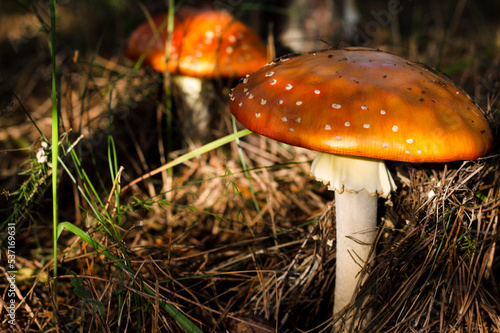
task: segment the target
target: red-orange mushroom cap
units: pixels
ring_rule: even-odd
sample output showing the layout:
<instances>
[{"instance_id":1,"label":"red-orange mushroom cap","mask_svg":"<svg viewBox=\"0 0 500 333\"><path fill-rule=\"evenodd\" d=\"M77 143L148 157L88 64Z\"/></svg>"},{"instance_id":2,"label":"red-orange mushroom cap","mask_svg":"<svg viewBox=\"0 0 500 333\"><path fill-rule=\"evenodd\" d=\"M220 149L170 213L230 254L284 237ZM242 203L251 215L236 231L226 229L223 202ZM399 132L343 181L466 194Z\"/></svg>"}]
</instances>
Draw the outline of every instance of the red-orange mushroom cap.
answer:
<instances>
[{"instance_id":1,"label":"red-orange mushroom cap","mask_svg":"<svg viewBox=\"0 0 500 333\"><path fill-rule=\"evenodd\" d=\"M143 55L143 65L149 65L157 71L163 72L166 70L165 53L167 34L167 20L168 14L161 14L153 17L151 22L145 22L136 28L129 37L126 44L125 53L130 59L137 60ZM173 32L171 40L171 49L177 49L182 41L182 34L181 22L176 14L174 17L174 27L178 27Z\"/></svg>"},{"instance_id":2,"label":"red-orange mushroom cap","mask_svg":"<svg viewBox=\"0 0 500 333\"><path fill-rule=\"evenodd\" d=\"M143 63L151 65L155 70L162 72L167 70L171 73L197 77L213 78L218 77L241 77L263 66L266 62L266 48L259 36L242 22L236 19L226 11L221 11L183 7L175 12L174 28L168 65L165 58L165 43L167 35L166 23L161 26L165 27L159 31L160 36L149 50L147 48L148 44L154 37L154 31L149 22L142 24L131 35L127 43L126 54L132 59L138 59L142 53L147 52ZM154 23L157 28L167 19L167 14L162 14L154 17Z\"/></svg>"},{"instance_id":3,"label":"red-orange mushroom cap","mask_svg":"<svg viewBox=\"0 0 500 333\"><path fill-rule=\"evenodd\" d=\"M345 48L283 57L267 64L242 80L233 90L230 96L230 110L238 120L250 130L285 143L327 153L408 162L441 162L476 159L489 151L492 146L492 135L483 113L465 93L449 80L434 73L431 69L393 54L368 48Z\"/></svg>"}]
</instances>

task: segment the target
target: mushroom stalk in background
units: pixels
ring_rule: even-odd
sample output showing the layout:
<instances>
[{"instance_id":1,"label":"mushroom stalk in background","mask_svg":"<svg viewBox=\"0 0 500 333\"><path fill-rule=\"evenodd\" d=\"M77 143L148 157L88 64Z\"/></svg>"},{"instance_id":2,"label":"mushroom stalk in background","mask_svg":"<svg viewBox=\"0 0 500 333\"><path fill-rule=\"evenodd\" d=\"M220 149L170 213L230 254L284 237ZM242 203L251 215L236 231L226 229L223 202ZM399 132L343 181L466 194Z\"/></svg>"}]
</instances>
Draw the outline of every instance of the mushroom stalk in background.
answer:
<instances>
[{"instance_id":1,"label":"mushroom stalk in background","mask_svg":"<svg viewBox=\"0 0 500 333\"><path fill-rule=\"evenodd\" d=\"M256 33L226 11L182 7L175 12L173 32L168 63L165 58L165 51L167 35L167 30L165 22L167 14L161 14L154 17L151 23L147 22L136 28L127 41L126 53L129 58L137 60L144 56L144 64L149 65L157 71L171 73L174 81L184 96L183 101L187 107L187 114L182 116L187 120L184 124L185 135L190 135L194 142L202 143L208 132L211 116L209 111L210 91L212 91L210 80L225 78L239 78L258 69L267 62L265 44Z\"/></svg>"},{"instance_id":2,"label":"mushroom stalk in background","mask_svg":"<svg viewBox=\"0 0 500 333\"><path fill-rule=\"evenodd\" d=\"M462 90L447 79L437 75L429 68L390 53L366 48L354 47L285 56L267 64L244 79L230 93L230 110L240 122L252 131L285 143L306 148L320 152L313 162L311 169L316 178L329 184L329 190L335 190L336 208L336 277L334 313L338 314L353 302L358 293L362 268L369 266L372 259L369 255L376 231L377 195L388 196L396 186L383 160L417 163L477 159L492 148L492 136L487 122L481 111ZM366 324L366 318L344 316L335 329L341 331L353 331ZM361 302L360 307L367 303Z\"/></svg>"},{"instance_id":3,"label":"mushroom stalk in background","mask_svg":"<svg viewBox=\"0 0 500 333\"><path fill-rule=\"evenodd\" d=\"M287 14L283 23L279 22L282 26L278 26L280 33L280 41L294 52L300 52L318 49L327 46L330 41L339 40L349 41L354 37L356 29L360 16L355 0L292 0L286 2L286 8Z\"/></svg>"},{"instance_id":4,"label":"mushroom stalk in background","mask_svg":"<svg viewBox=\"0 0 500 333\"><path fill-rule=\"evenodd\" d=\"M210 131L211 114L209 109L210 103L213 98L215 93L213 84L208 80L204 80L196 77L181 75L173 75L172 80L180 93L179 102L183 103L178 108L183 111L179 116L182 126L185 138L196 146L206 142Z\"/></svg>"}]
</instances>

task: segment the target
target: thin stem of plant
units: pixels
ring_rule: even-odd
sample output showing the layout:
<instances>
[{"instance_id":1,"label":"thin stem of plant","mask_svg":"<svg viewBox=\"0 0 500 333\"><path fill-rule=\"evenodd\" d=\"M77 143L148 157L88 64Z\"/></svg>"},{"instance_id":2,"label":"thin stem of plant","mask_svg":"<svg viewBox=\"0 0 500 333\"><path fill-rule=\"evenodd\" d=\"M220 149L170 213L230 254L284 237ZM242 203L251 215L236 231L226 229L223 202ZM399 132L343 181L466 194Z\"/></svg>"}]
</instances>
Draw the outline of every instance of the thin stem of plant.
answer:
<instances>
[{"instance_id":1,"label":"thin stem of plant","mask_svg":"<svg viewBox=\"0 0 500 333\"><path fill-rule=\"evenodd\" d=\"M52 148L52 154L51 158L52 168L52 184L53 218L53 254L54 260L53 273L54 277L57 276L57 233L58 217L57 194L57 185L58 153L59 144L58 123L57 97L56 80L55 38L56 26L56 1L52 0L50 3L51 29L51 38L49 45L51 51L52 69ZM57 295L57 284L55 279L54 282L54 294ZM56 301L57 306L57 297L54 297Z\"/></svg>"}]
</instances>

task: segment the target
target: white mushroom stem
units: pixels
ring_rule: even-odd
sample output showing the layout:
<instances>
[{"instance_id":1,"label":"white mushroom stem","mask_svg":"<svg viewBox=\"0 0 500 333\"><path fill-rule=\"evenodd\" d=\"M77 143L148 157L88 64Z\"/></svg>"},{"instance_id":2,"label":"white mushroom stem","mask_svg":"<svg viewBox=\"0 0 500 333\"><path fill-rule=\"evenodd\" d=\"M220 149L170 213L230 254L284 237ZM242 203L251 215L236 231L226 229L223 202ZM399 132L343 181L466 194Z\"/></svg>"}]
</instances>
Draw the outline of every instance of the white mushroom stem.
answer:
<instances>
[{"instance_id":1,"label":"white mushroom stem","mask_svg":"<svg viewBox=\"0 0 500 333\"><path fill-rule=\"evenodd\" d=\"M352 301L358 290L358 282L360 284L361 270L371 261L369 257L371 247L373 243L377 227L377 196L368 194L365 190L358 192L346 192L340 193L335 190L336 218L336 267L335 284L334 313L336 314Z\"/></svg>"},{"instance_id":2,"label":"white mushroom stem","mask_svg":"<svg viewBox=\"0 0 500 333\"><path fill-rule=\"evenodd\" d=\"M329 189L335 191L336 214L336 275L334 305L334 314L338 313L352 302L358 291L362 269L372 261L369 256L371 247L373 243L377 226L377 194L387 196L396 186L383 160L344 156L323 153L319 153L312 163L311 172L317 179L329 184ZM350 324L355 324L355 317Z\"/></svg>"},{"instance_id":3,"label":"white mushroom stem","mask_svg":"<svg viewBox=\"0 0 500 333\"><path fill-rule=\"evenodd\" d=\"M182 94L181 99L184 104L184 108L180 108L183 113L181 116L183 132L187 139L191 139L196 146L203 144L207 139L210 129L210 123L211 117L209 109L210 101L213 94L213 87L211 83L204 79L193 77L178 75L173 75L172 79Z\"/></svg>"}]
</instances>

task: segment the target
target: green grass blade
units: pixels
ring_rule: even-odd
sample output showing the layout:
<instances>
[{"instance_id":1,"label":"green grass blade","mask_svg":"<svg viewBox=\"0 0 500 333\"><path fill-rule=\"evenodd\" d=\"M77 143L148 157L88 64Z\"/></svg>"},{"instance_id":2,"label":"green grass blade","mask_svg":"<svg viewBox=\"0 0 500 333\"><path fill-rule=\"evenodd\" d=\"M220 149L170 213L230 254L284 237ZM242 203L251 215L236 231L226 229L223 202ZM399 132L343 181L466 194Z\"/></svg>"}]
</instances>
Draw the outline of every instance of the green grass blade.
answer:
<instances>
[{"instance_id":1,"label":"green grass blade","mask_svg":"<svg viewBox=\"0 0 500 333\"><path fill-rule=\"evenodd\" d=\"M88 244L92 246L100 253L113 262L113 264L135 276L136 274L131 267L124 264L121 259L117 257L109 251L102 245L81 229L74 225L68 222L61 222L57 228L57 237L59 237L64 229L67 229ZM160 302L161 306L182 326L189 332L198 333L202 332L197 326L172 305L164 302ZM154 290L144 283L140 285L147 293L153 296L157 296Z\"/></svg>"},{"instance_id":2,"label":"green grass blade","mask_svg":"<svg viewBox=\"0 0 500 333\"><path fill-rule=\"evenodd\" d=\"M56 27L56 6L55 8L56 1L52 0L50 3L51 29L51 39L49 44L51 52L52 70L52 189L53 223L53 253L54 263L53 272L54 276L57 276L57 234L58 214L57 197L58 171L59 135L58 126L59 128L58 119L57 100L56 77L55 41ZM55 293L57 293L57 288L54 287Z\"/></svg>"},{"instance_id":3,"label":"green grass blade","mask_svg":"<svg viewBox=\"0 0 500 333\"><path fill-rule=\"evenodd\" d=\"M178 165L190 159L210 151L230 142L237 139L252 133L249 129L245 129L238 132L228 135L224 137L211 142L180 157L140 177L129 183L129 184L122 188L122 192L126 190L133 185L154 175Z\"/></svg>"},{"instance_id":4,"label":"green grass blade","mask_svg":"<svg viewBox=\"0 0 500 333\"><path fill-rule=\"evenodd\" d=\"M248 186L251 193L252 199L257 212L260 216L262 220L263 219L259 205L251 182L250 177L246 163L244 159L243 152L239 144L239 137L238 139L237 137L236 142L238 146L238 152L240 160L244 173L245 176L248 181ZM232 116L232 123L234 132L236 132L236 121L234 116Z\"/></svg>"}]
</instances>

